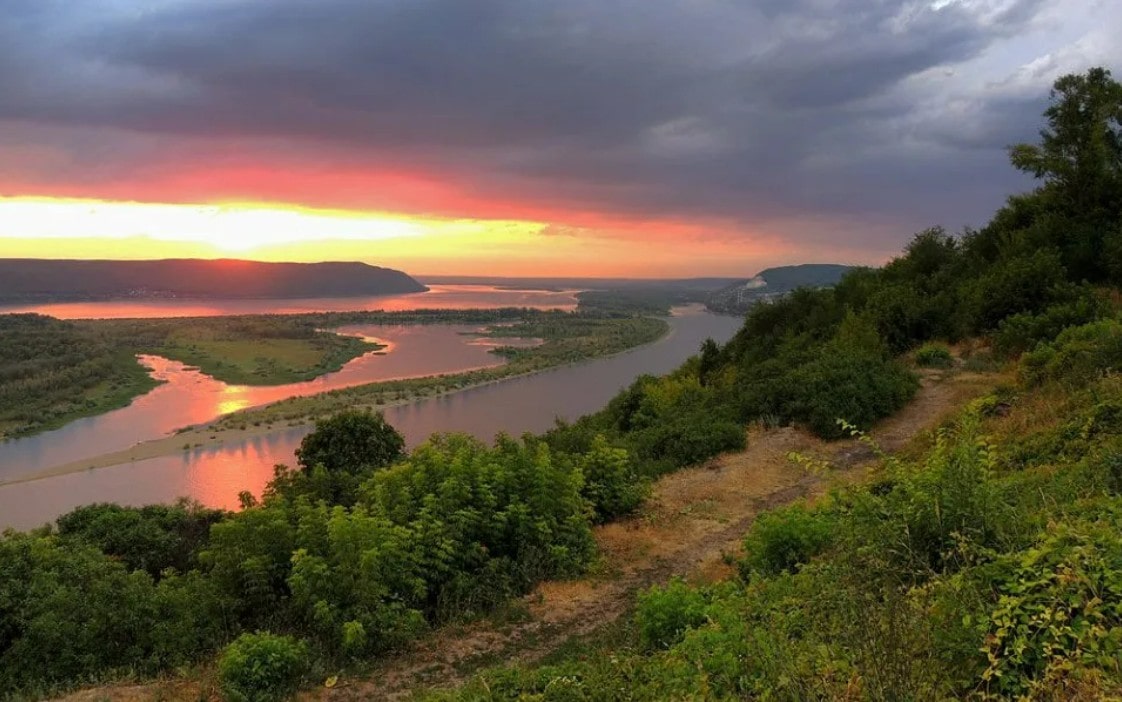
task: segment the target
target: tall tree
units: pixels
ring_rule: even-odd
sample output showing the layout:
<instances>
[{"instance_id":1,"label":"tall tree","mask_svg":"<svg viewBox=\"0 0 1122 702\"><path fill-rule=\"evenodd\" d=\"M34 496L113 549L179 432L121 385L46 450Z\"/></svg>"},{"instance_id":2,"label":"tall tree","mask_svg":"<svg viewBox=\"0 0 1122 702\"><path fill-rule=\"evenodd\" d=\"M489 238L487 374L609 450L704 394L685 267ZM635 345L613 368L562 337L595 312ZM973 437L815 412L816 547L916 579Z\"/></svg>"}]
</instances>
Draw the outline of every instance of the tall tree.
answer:
<instances>
[{"instance_id":1,"label":"tall tree","mask_svg":"<svg viewBox=\"0 0 1122 702\"><path fill-rule=\"evenodd\" d=\"M1049 125L1041 131L1040 145L1019 144L1011 148L1011 159L1014 166L1054 186L1060 196L1078 213L1113 200L1116 205L1122 178L1122 85L1113 79L1110 70L1095 67L1083 75L1069 74L1056 80L1050 96L1051 104L1044 114Z\"/></svg>"},{"instance_id":2,"label":"tall tree","mask_svg":"<svg viewBox=\"0 0 1122 702\"><path fill-rule=\"evenodd\" d=\"M1109 70L1094 67L1085 74L1064 75L1054 83L1050 105L1044 114L1048 122L1039 144L1019 144L1010 149L1013 166L1045 181L1044 187L1028 198L1021 198L1019 209L1033 212L1030 246L1053 245L1063 252L1064 263L1075 277L1097 281L1105 279L1122 267L1122 261L1116 260L1122 252L1120 220L1122 216L1122 85L1113 79Z\"/></svg>"}]
</instances>

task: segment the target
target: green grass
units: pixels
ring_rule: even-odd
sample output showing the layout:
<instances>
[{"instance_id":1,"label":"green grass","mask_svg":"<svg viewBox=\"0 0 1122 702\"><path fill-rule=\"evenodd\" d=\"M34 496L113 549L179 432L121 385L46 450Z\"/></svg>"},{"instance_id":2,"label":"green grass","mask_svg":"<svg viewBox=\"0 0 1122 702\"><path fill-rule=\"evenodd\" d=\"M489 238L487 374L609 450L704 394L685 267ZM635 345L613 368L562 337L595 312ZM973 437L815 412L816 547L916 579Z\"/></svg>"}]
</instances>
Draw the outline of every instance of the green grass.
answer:
<instances>
[{"instance_id":1,"label":"green grass","mask_svg":"<svg viewBox=\"0 0 1122 702\"><path fill-rule=\"evenodd\" d=\"M177 334L161 347L151 352L197 367L204 373L229 384L246 385L279 385L310 380L324 374L337 371L353 359L384 347L358 339L324 332L310 338L298 339L193 339L184 334Z\"/></svg>"}]
</instances>

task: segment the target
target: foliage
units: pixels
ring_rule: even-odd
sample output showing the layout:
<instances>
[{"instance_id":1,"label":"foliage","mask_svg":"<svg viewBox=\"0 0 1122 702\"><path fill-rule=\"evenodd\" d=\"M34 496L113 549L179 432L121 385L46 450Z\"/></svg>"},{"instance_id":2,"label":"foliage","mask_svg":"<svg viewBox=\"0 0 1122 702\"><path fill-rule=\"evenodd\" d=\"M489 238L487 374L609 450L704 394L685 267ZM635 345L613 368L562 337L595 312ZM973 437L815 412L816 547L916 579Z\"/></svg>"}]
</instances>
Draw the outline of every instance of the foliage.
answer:
<instances>
[{"instance_id":1,"label":"foliage","mask_svg":"<svg viewBox=\"0 0 1122 702\"><path fill-rule=\"evenodd\" d=\"M916 350L914 354L915 361L918 366L926 368L948 368L954 366L954 359L948 347L944 344L928 342Z\"/></svg>"},{"instance_id":2,"label":"foliage","mask_svg":"<svg viewBox=\"0 0 1122 702\"><path fill-rule=\"evenodd\" d=\"M383 469L405 457L405 438L386 422L382 414L350 409L316 423L315 429L304 438L296 452L300 471L278 469L271 487L271 494L293 500L299 495L306 495L313 501L324 500L331 504L352 505L355 501L359 484L376 470Z\"/></svg>"},{"instance_id":3,"label":"foliage","mask_svg":"<svg viewBox=\"0 0 1122 702\"><path fill-rule=\"evenodd\" d=\"M595 511L594 522L607 522L632 513L640 506L647 493L647 483L638 473L633 456L625 449L611 447L603 435L597 435L588 451L580 458L578 466L584 479L583 494Z\"/></svg>"},{"instance_id":4,"label":"foliage","mask_svg":"<svg viewBox=\"0 0 1122 702\"><path fill-rule=\"evenodd\" d=\"M242 635L223 650L218 662L219 681L224 699L230 702L278 702L294 696L306 671L308 654L306 645L290 637L263 633Z\"/></svg>"},{"instance_id":5,"label":"foliage","mask_svg":"<svg viewBox=\"0 0 1122 702\"><path fill-rule=\"evenodd\" d=\"M740 563L741 575L747 579L754 574L773 576L785 572L793 572L832 545L835 540L836 520L822 509L809 509L801 504L765 513L756 520L744 541L744 551L746 556Z\"/></svg>"},{"instance_id":6,"label":"foliage","mask_svg":"<svg viewBox=\"0 0 1122 702\"><path fill-rule=\"evenodd\" d=\"M143 570L157 580L165 570L172 569L183 574L197 567L197 554L207 540L211 526L227 516L222 510L212 510L186 500L181 500L174 505L153 505L140 508L123 507L115 504L97 504L81 507L57 519L58 532L64 540L80 541L96 547L107 555L119 559L130 570Z\"/></svg>"},{"instance_id":7,"label":"foliage","mask_svg":"<svg viewBox=\"0 0 1122 702\"><path fill-rule=\"evenodd\" d=\"M157 385L129 352L98 333L86 330L76 324L38 315L0 315L0 439L30 434L54 428L79 417L101 413L127 405L134 396L149 390Z\"/></svg>"},{"instance_id":8,"label":"foliage","mask_svg":"<svg viewBox=\"0 0 1122 702\"><path fill-rule=\"evenodd\" d=\"M647 650L666 649L681 641L686 631L705 622L706 599L702 593L680 580L675 580L663 587L654 586L638 596L637 601L636 619L640 643Z\"/></svg>"},{"instance_id":9,"label":"foliage","mask_svg":"<svg viewBox=\"0 0 1122 702\"><path fill-rule=\"evenodd\" d=\"M1122 369L1122 322L1115 320L1102 321L1066 329L1057 336L1054 342L1042 345L1023 359L1023 375L1029 384L1038 384L1047 381L1059 381L1081 385L1099 376Z\"/></svg>"},{"instance_id":10,"label":"foliage","mask_svg":"<svg viewBox=\"0 0 1122 702\"><path fill-rule=\"evenodd\" d=\"M29 686L95 679L113 672L154 673L169 667L187 664L210 652L224 634L221 602L206 582L195 575L164 577L158 585L143 571L130 571L121 563L82 543L68 542L57 537L8 534L0 540L0 688L13 691Z\"/></svg>"}]
</instances>

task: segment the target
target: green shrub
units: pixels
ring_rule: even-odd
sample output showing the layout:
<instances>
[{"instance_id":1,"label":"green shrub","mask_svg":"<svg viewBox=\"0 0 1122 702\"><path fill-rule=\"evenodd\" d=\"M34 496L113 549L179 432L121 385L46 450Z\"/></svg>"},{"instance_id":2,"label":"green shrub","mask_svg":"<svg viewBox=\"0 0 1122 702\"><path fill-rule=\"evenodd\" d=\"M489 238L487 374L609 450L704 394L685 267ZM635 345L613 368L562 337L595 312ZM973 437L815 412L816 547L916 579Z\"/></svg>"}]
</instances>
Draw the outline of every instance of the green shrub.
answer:
<instances>
[{"instance_id":1,"label":"green shrub","mask_svg":"<svg viewBox=\"0 0 1122 702\"><path fill-rule=\"evenodd\" d=\"M224 649L218 661L219 682L223 698L229 702L274 702L289 699L295 695L308 669L308 650L304 643L290 637L261 632L254 634L244 634Z\"/></svg>"},{"instance_id":2,"label":"green shrub","mask_svg":"<svg viewBox=\"0 0 1122 702\"><path fill-rule=\"evenodd\" d=\"M1034 349L1039 343L1052 340L1066 328L1090 323L1099 320L1107 314L1106 304L1096 296L1092 290L1085 289L1072 301L1054 305L1037 314L1021 313L1008 317L999 323L994 339L994 345L997 351L1008 356L1012 356Z\"/></svg>"},{"instance_id":3,"label":"green shrub","mask_svg":"<svg viewBox=\"0 0 1122 702\"><path fill-rule=\"evenodd\" d=\"M954 359L948 347L944 344L931 342L923 345L915 352L914 357L916 365L926 368L948 368L954 366Z\"/></svg>"},{"instance_id":4,"label":"green shrub","mask_svg":"<svg viewBox=\"0 0 1122 702\"><path fill-rule=\"evenodd\" d=\"M1010 698L1026 696L1045 675L1079 666L1116 670L1122 651L1122 543L1118 534L1119 520L1116 514L1113 519L1098 523L1065 525L1056 528L1034 548L1013 557L1018 566L1008 578L998 584L999 593L996 607L990 617L990 630L985 649L990 664L982 677L989 690Z\"/></svg>"},{"instance_id":5,"label":"green shrub","mask_svg":"<svg viewBox=\"0 0 1122 702\"><path fill-rule=\"evenodd\" d=\"M601 434L593 440L590 450L579 459L579 466L585 481L582 493L590 503L595 513L595 522L605 522L634 512L646 496L650 485L638 475L632 457L626 449L612 448Z\"/></svg>"},{"instance_id":6,"label":"green shrub","mask_svg":"<svg viewBox=\"0 0 1122 702\"><path fill-rule=\"evenodd\" d=\"M889 416L906 404L918 389L918 380L913 374L896 361L865 353L846 349L828 349L816 359L792 373L791 384L796 393L790 400L789 412L792 419L804 424L820 437L831 439L840 438L846 434L837 421L844 420L862 429L867 429L877 420Z\"/></svg>"},{"instance_id":7,"label":"green shrub","mask_svg":"<svg viewBox=\"0 0 1122 702\"><path fill-rule=\"evenodd\" d=\"M699 626L706 621L706 598L698 589L691 587L680 579L674 579L665 587L653 586L638 596L636 619L641 644L648 650L666 649L679 642L688 629Z\"/></svg>"},{"instance_id":8,"label":"green shrub","mask_svg":"<svg viewBox=\"0 0 1122 702\"><path fill-rule=\"evenodd\" d=\"M746 444L746 429L735 422L696 415L673 421L669 421L636 433L633 438L639 455L653 462L665 462L673 469L694 465L727 451L743 450Z\"/></svg>"},{"instance_id":9,"label":"green shrub","mask_svg":"<svg viewBox=\"0 0 1122 702\"><path fill-rule=\"evenodd\" d=\"M1024 379L1030 386L1049 381L1057 381L1076 386L1083 385L1107 373L1122 369L1122 322L1111 319L1066 329L1052 343L1043 345L1023 357L1021 371Z\"/></svg>"},{"instance_id":10,"label":"green shrub","mask_svg":"<svg viewBox=\"0 0 1122 702\"><path fill-rule=\"evenodd\" d=\"M784 572L793 572L812 558L830 547L834 541L837 524L833 517L821 509L811 510L801 504L760 514L743 542L745 557L740 564L741 574L747 578L753 574L774 575Z\"/></svg>"}]
</instances>

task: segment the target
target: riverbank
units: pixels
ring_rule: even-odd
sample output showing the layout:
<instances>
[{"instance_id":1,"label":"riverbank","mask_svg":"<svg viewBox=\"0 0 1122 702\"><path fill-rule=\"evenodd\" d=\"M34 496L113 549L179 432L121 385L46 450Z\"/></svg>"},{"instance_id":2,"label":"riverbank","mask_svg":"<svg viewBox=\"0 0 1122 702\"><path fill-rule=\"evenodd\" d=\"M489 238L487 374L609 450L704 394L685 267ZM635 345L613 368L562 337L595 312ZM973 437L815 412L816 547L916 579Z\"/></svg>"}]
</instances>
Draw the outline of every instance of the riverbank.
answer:
<instances>
[{"instance_id":1,"label":"riverbank","mask_svg":"<svg viewBox=\"0 0 1122 702\"><path fill-rule=\"evenodd\" d=\"M585 353L580 359L570 360L575 349L565 339L564 328L554 329L543 345L513 350L518 354L505 365L475 369L459 373L371 383L300 398L294 398L240 411L204 424L184 428L173 434L142 442L121 450L86 457L8 479L0 483L2 487L165 457L203 453L259 440L280 431L308 431L314 425L315 419L343 408L365 408L378 411L412 404L421 400L450 396L566 367L614 357L640 347L668 342L675 334L666 320L638 319L634 320L597 320L589 323L598 332L590 338L597 340L594 354L586 343L579 346ZM619 334L621 329L641 330L643 334ZM394 396L404 388L409 388L409 395ZM677 311L687 314L697 311L690 308ZM568 339L589 339L585 335ZM299 417L293 413L300 407Z\"/></svg>"}]
</instances>

